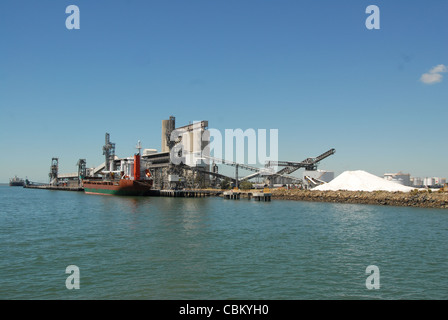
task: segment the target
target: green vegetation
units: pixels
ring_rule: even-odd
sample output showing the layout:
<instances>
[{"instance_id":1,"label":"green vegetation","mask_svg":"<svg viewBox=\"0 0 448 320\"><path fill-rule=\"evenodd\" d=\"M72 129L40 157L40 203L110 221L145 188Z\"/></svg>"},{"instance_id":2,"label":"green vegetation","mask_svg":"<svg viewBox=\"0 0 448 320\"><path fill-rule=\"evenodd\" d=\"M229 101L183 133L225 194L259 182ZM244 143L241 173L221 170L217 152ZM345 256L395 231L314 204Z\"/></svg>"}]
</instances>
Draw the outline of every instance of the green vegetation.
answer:
<instances>
[{"instance_id":1,"label":"green vegetation","mask_svg":"<svg viewBox=\"0 0 448 320\"><path fill-rule=\"evenodd\" d=\"M249 190L253 188L253 184L250 182L248 181L244 181L239 184L239 188L242 190Z\"/></svg>"},{"instance_id":2,"label":"green vegetation","mask_svg":"<svg viewBox=\"0 0 448 320\"><path fill-rule=\"evenodd\" d=\"M221 189L225 190L230 189L231 189L232 185L231 180L228 178L224 178L226 179L222 180L220 185Z\"/></svg>"}]
</instances>

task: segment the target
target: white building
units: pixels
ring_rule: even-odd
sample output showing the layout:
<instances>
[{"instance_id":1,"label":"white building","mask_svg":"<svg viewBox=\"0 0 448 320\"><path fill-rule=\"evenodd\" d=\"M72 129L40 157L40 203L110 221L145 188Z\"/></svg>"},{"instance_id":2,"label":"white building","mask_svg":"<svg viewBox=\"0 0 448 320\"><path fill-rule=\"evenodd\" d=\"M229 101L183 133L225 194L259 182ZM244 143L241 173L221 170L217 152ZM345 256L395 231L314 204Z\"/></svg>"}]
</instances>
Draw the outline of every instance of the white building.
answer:
<instances>
[{"instance_id":1,"label":"white building","mask_svg":"<svg viewBox=\"0 0 448 320\"><path fill-rule=\"evenodd\" d=\"M418 187L424 186L423 185L423 179L419 177L415 177L411 178L411 186Z\"/></svg>"},{"instance_id":2,"label":"white building","mask_svg":"<svg viewBox=\"0 0 448 320\"><path fill-rule=\"evenodd\" d=\"M446 183L446 178L434 177L433 177L435 185L442 186Z\"/></svg>"},{"instance_id":3,"label":"white building","mask_svg":"<svg viewBox=\"0 0 448 320\"><path fill-rule=\"evenodd\" d=\"M447 178L433 177L428 177L422 178L418 177L415 177L411 178L411 185L415 187L435 187L442 186L447 182Z\"/></svg>"},{"instance_id":4,"label":"white building","mask_svg":"<svg viewBox=\"0 0 448 320\"><path fill-rule=\"evenodd\" d=\"M435 179L432 177L427 177L423 179L423 185L427 187L435 185Z\"/></svg>"},{"instance_id":5,"label":"white building","mask_svg":"<svg viewBox=\"0 0 448 320\"><path fill-rule=\"evenodd\" d=\"M426 177L423 184L428 187L433 186L443 186L446 182L446 178L434 177Z\"/></svg>"},{"instance_id":6,"label":"white building","mask_svg":"<svg viewBox=\"0 0 448 320\"><path fill-rule=\"evenodd\" d=\"M411 186L411 180L410 175L408 172L407 174L400 172L396 173L385 173L383 178L389 181L395 182L405 186Z\"/></svg>"}]
</instances>

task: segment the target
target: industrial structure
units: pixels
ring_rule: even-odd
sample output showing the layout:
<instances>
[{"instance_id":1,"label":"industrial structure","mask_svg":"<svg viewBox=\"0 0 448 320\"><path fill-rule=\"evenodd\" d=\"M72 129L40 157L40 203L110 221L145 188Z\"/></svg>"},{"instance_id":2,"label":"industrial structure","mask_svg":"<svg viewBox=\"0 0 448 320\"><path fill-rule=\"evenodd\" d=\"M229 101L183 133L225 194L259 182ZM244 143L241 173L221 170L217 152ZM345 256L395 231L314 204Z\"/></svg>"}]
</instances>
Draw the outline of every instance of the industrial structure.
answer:
<instances>
[{"instance_id":1,"label":"industrial structure","mask_svg":"<svg viewBox=\"0 0 448 320\"><path fill-rule=\"evenodd\" d=\"M395 173L385 173L383 176L386 180L395 182L401 184L405 186L409 186L417 188L442 188L446 183L446 178L436 177L427 177L423 178L417 177L411 177L410 173L405 173L401 172Z\"/></svg>"},{"instance_id":2,"label":"industrial structure","mask_svg":"<svg viewBox=\"0 0 448 320\"><path fill-rule=\"evenodd\" d=\"M410 175L409 173L405 173L400 172L396 173L385 173L383 178L389 181L395 182L405 186L411 186L411 180Z\"/></svg>"},{"instance_id":3,"label":"industrial structure","mask_svg":"<svg viewBox=\"0 0 448 320\"><path fill-rule=\"evenodd\" d=\"M58 166L59 168L58 162L58 158L52 158L51 164L50 171L49 175L50 185L54 186L57 185L58 181Z\"/></svg>"},{"instance_id":4,"label":"industrial structure","mask_svg":"<svg viewBox=\"0 0 448 320\"><path fill-rule=\"evenodd\" d=\"M309 188L312 188L319 185L330 182L334 179L334 172L332 171L320 170L305 170L303 173L303 179Z\"/></svg>"},{"instance_id":5,"label":"industrial structure","mask_svg":"<svg viewBox=\"0 0 448 320\"><path fill-rule=\"evenodd\" d=\"M294 172L302 168L306 168L303 176L302 185L311 188L324 183L329 182L334 178L334 172L324 171L318 171L317 168L319 162L335 153L335 149L331 149L314 158L308 158L300 162L286 161L269 161L266 163L266 167L279 166L283 166L284 168L278 171L274 177L278 178L280 175L283 176Z\"/></svg>"},{"instance_id":6,"label":"industrial structure","mask_svg":"<svg viewBox=\"0 0 448 320\"><path fill-rule=\"evenodd\" d=\"M154 180L154 189L170 189L193 188L206 187L210 185L210 175L209 166L204 159L206 147L210 142L206 131L208 127L208 121L201 121L176 128L175 119L174 115L169 117L171 118L162 121L161 144L161 152L159 153L154 149L145 149L143 152L142 160L146 169L149 169Z\"/></svg>"},{"instance_id":7,"label":"industrial structure","mask_svg":"<svg viewBox=\"0 0 448 320\"><path fill-rule=\"evenodd\" d=\"M105 138L105 144L103 147L103 155L105 155L105 169L108 170L113 171L115 170L114 166L115 152L115 143L111 143L110 141L110 137L109 133L106 133Z\"/></svg>"},{"instance_id":8,"label":"industrial structure","mask_svg":"<svg viewBox=\"0 0 448 320\"><path fill-rule=\"evenodd\" d=\"M152 180L154 190L176 190L220 187L222 180L228 180L234 187L238 188L241 182L255 179L262 180L262 185L272 186L290 184L298 185L302 187L312 187L321 183L328 182L334 177L334 173L316 169L319 162L335 153L335 149L331 149L315 158L307 158L301 162L287 161L268 161L264 167L259 168L245 164L213 157L209 153L210 135L208 131L208 120L199 121L176 127L176 118L170 115L169 119L162 120L161 141L161 152L156 149L142 149L139 141L137 146L138 154L141 155L139 163L142 176L146 173ZM61 185L73 187L82 187L82 179L93 179L103 177L110 177L116 174L125 174L134 170L134 157L120 158L115 153L115 143L111 142L109 133L105 133L105 143L102 149L105 162L96 167L87 168L86 159L80 159L77 163L77 172L62 175L58 171L58 158L53 158L49 175L51 186ZM220 174L218 165L231 166L235 168L234 176ZM306 170L302 179L289 175L302 167ZM253 171L247 175L241 175L240 170ZM283 167L276 172L275 167Z\"/></svg>"}]
</instances>

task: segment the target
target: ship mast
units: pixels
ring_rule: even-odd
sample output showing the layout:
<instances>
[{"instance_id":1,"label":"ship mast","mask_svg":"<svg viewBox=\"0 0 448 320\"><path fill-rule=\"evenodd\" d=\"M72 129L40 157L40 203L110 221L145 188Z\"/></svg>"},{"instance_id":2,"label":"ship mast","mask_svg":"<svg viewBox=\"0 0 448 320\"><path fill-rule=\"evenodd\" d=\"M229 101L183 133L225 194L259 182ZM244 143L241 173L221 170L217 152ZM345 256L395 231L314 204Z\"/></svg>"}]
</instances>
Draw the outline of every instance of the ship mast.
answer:
<instances>
[{"instance_id":1,"label":"ship mast","mask_svg":"<svg viewBox=\"0 0 448 320\"><path fill-rule=\"evenodd\" d=\"M138 155L142 154L141 153L141 149L142 149L141 145L141 141L139 139L138 142L136 146L136 148L138 151Z\"/></svg>"}]
</instances>

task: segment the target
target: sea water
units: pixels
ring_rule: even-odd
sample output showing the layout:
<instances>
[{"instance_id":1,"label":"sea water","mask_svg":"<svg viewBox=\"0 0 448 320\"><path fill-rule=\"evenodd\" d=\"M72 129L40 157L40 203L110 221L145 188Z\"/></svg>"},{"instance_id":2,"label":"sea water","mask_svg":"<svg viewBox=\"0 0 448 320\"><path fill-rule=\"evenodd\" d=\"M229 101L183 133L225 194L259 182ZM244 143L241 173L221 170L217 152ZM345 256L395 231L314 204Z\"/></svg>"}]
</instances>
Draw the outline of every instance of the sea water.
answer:
<instances>
[{"instance_id":1,"label":"sea water","mask_svg":"<svg viewBox=\"0 0 448 320\"><path fill-rule=\"evenodd\" d=\"M0 299L264 299L281 300L322 299L448 299L448 210L276 200L265 202L244 199L228 201L218 197L200 198L128 197L89 195L79 192L39 190L5 186L0 186ZM370 266L377 267L377 289L369 287L371 274L365 270ZM70 265L78 268L77 278L79 289L69 287L74 274L67 271Z\"/></svg>"}]
</instances>

